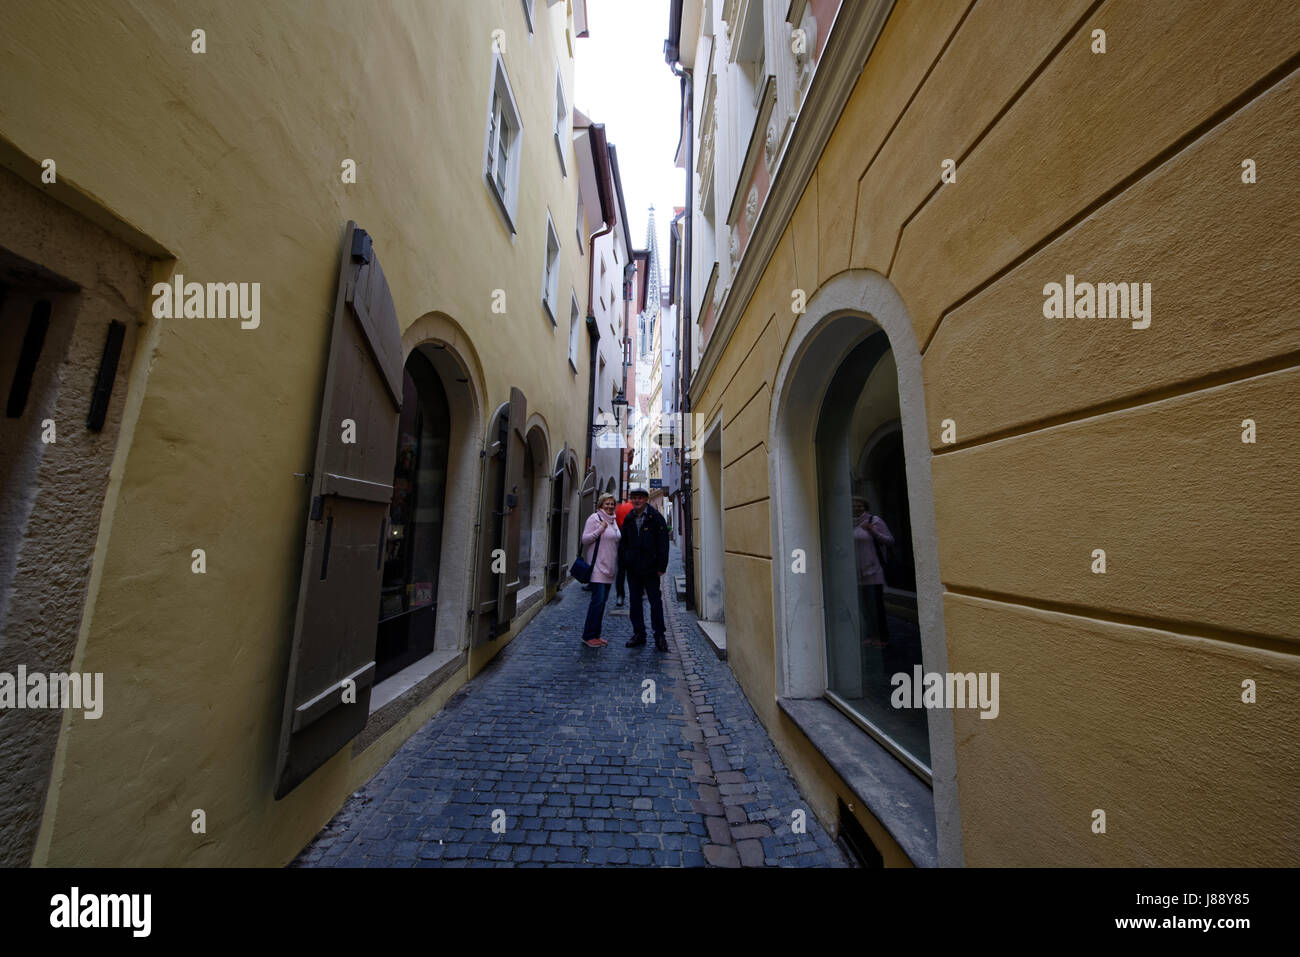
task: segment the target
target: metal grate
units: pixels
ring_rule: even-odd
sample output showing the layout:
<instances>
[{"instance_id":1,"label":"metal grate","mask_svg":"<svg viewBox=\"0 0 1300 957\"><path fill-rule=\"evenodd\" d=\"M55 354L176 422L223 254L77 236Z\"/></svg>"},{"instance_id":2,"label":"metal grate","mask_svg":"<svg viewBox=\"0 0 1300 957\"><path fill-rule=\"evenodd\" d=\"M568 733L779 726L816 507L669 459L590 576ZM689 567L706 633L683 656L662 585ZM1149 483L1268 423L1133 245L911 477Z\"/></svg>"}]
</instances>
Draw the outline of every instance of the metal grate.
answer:
<instances>
[{"instance_id":1,"label":"metal grate","mask_svg":"<svg viewBox=\"0 0 1300 957\"><path fill-rule=\"evenodd\" d=\"M841 799L837 798L840 842L852 856L859 866L869 868L883 868L883 858L857 819Z\"/></svg>"}]
</instances>

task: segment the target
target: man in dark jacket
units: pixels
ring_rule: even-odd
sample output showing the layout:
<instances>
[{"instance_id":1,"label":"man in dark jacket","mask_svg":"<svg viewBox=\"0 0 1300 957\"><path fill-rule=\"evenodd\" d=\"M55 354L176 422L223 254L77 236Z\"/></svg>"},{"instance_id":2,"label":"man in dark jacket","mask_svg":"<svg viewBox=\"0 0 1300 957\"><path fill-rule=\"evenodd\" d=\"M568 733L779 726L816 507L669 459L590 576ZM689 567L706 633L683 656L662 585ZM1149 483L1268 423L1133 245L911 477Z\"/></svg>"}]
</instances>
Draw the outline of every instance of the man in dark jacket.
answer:
<instances>
[{"instance_id":1,"label":"man in dark jacket","mask_svg":"<svg viewBox=\"0 0 1300 957\"><path fill-rule=\"evenodd\" d=\"M650 601L651 621L657 651L667 651L660 578L667 569L669 557L669 540L666 522L661 514L648 504L648 491L637 487L629 495L634 508L623 521L619 551L620 564L626 572L631 594L630 616L634 634L625 646L636 647L647 644L642 599L643 592Z\"/></svg>"}]
</instances>

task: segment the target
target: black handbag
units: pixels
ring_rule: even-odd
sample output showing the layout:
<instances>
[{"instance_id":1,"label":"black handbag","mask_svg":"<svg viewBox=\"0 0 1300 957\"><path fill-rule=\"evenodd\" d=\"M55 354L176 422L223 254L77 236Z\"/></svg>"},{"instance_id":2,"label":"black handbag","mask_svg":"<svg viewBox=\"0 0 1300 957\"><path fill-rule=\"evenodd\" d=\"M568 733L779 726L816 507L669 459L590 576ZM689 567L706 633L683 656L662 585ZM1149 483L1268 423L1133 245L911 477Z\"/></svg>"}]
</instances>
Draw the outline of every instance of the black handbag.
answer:
<instances>
[{"instance_id":1,"label":"black handbag","mask_svg":"<svg viewBox=\"0 0 1300 957\"><path fill-rule=\"evenodd\" d=\"M592 566L585 559L580 549L570 569L570 573L573 578L584 584L590 583L593 570Z\"/></svg>"}]
</instances>

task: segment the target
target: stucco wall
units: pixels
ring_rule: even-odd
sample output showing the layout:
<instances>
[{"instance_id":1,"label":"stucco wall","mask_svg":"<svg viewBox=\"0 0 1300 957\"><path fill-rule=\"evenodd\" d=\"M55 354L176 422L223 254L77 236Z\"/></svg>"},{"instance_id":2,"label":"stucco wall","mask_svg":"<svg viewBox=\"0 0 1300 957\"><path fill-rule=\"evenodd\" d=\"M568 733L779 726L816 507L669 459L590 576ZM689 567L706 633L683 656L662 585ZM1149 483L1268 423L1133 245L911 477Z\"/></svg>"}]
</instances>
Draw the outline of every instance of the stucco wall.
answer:
<instances>
[{"instance_id":1,"label":"stucco wall","mask_svg":"<svg viewBox=\"0 0 1300 957\"><path fill-rule=\"evenodd\" d=\"M587 350L574 374L567 365L569 288L585 310L585 259L575 249L576 163L567 142L569 177L562 178L551 132L557 63L572 107L573 71L564 35L566 6L536 4L536 34L530 37L518 2L384 5L384 16L365 15L355 3L211 5L110 1L98 4L20 2L6 7L0 135L30 160L57 158L60 177L170 251L187 281L261 282L261 326L245 331L233 320L150 320L153 348L132 384L144 394L98 575L103 578L77 654L84 670L105 672L109 697L100 722L66 727L36 861L53 864L277 864L289 860L359 781L346 749L280 804L270 795L297 591L308 486L293 475L312 468L342 228L352 218L371 234L404 327L432 311L450 316L472 340L489 413L517 386L549 424L552 444L584 448ZM482 177L494 31L504 30L504 59L524 126L516 237L509 236ZM548 207L561 242L560 324L554 329L540 305ZM190 551L207 550L207 575L190 573ZM207 811L207 834L191 833L191 810ZM207 53L191 53L191 30L206 30ZM356 184L341 183L342 160L356 160ZM507 314L490 311L496 288L507 292ZM470 671L505 640L473 656Z\"/></svg>"},{"instance_id":2,"label":"stucco wall","mask_svg":"<svg viewBox=\"0 0 1300 957\"><path fill-rule=\"evenodd\" d=\"M1291 786L1300 770L1294 727L1300 708L1295 567L1300 567L1300 514L1292 495L1300 327L1294 323L1297 197L1297 10L1283 5L1224 2L1185 4L899 0L748 307L692 405L705 421L724 421L728 656L753 705L824 817L845 790L776 707L767 428L774 376L794 324L791 290L815 291L849 268L885 274L905 302L921 349L950 669L1001 672L1002 712L996 721L957 712L956 756L965 861L970 864L1287 864L1300 848L1300 807ZM1071 273L1080 281L1152 283L1152 325L1135 330L1126 319L1044 319L1042 287ZM941 161L957 160L957 183L940 184ZM1092 574L1092 549L1106 549L1107 574ZM1257 444L1240 441L1245 418L1259 423ZM1093 833L1093 809L1107 810L1109 832ZM1241 182L1244 158L1259 165L1258 183ZM1241 683L1258 682L1258 703L1243 704ZM1107 31L1107 53L1092 53L1094 29ZM944 419L956 422L957 444L941 441Z\"/></svg>"}]
</instances>

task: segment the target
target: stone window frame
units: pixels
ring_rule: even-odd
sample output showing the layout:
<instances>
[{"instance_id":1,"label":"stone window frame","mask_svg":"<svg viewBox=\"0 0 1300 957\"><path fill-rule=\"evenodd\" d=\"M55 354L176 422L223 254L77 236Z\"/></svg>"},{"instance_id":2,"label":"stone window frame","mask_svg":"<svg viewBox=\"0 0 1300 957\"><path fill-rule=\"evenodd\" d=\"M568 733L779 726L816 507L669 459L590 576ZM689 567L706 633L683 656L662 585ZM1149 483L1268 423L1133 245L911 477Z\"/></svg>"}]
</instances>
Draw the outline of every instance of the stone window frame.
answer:
<instances>
[{"instance_id":1,"label":"stone window frame","mask_svg":"<svg viewBox=\"0 0 1300 957\"><path fill-rule=\"evenodd\" d=\"M921 359L910 315L896 289L884 276L871 270L850 270L835 276L814 293L792 331L774 376L768 431L771 529L773 545L773 634L776 663L776 697L791 717L812 702L824 703L826 690L825 647L816 471L811 439L825 389L848 352L876 327L886 332L896 363L917 577L918 611L925 671L947 672L947 651ZM857 795L915 861L959 867L963 859L957 787L954 729L951 712L936 708L928 715L932 778L929 789L903 765L863 730L847 735L850 748L888 765L884 773L896 786ZM835 767L845 764L830 759L831 735L820 735L828 721L795 721L811 742ZM795 547L805 550L806 573L792 572L790 555ZM911 787L910 801L887 800L900 786ZM932 794L932 807L916 808L915 797ZM845 737L841 725L833 747L842 751ZM817 387L806 377L819 368ZM839 714L828 702L821 707Z\"/></svg>"},{"instance_id":2,"label":"stone window frame","mask_svg":"<svg viewBox=\"0 0 1300 957\"><path fill-rule=\"evenodd\" d=\"M568 350L568 362L574 375L578 374L577 355L579 336L579 331L581 324L581 310L575 292L571 287L571 300L570 323Z\"/></svg>"},{"instance_id":3,"label":"stone window frame","mask_svg":"<svg viewBox=\"0 0 1300 957\"><path fill-rule=\"evenodd\" d=\"M522 157L523 124L508 77L503 58L499 51L494 51L486 117L486 131L483 164L484 181L495 202L512 237L517 231L515 224L519 197L519 179ZM499 140L501 127L511 129L513 137L506 152L504 175L498 175Z\"/></svg>"},{"instance_id":4,"label":"stone window frame","mask_svg":"<svg viewBox=\"0 0 1300 957\"><path fill-rule=\"evenodd\" d=\"M564 89L562 71L557 63L555 71L555 109L553 129L553 136L563 178L567 178L567 164L565 156L565 146L569 139L568 133L570 112Z\"/></svg>"},{"instance_id":5,"label":"stone window frame","mask_svg":"<svg viewBox=\"0 0 1300 957\"><path fill-rule=\"evenodd\" d=\"M546 218L546 246L544 254L541 302L553 328L558 325L557 315L560 280L559 274L561 257L561 246L559 237L548 208Z\"/></svg>"}]
</instances>

